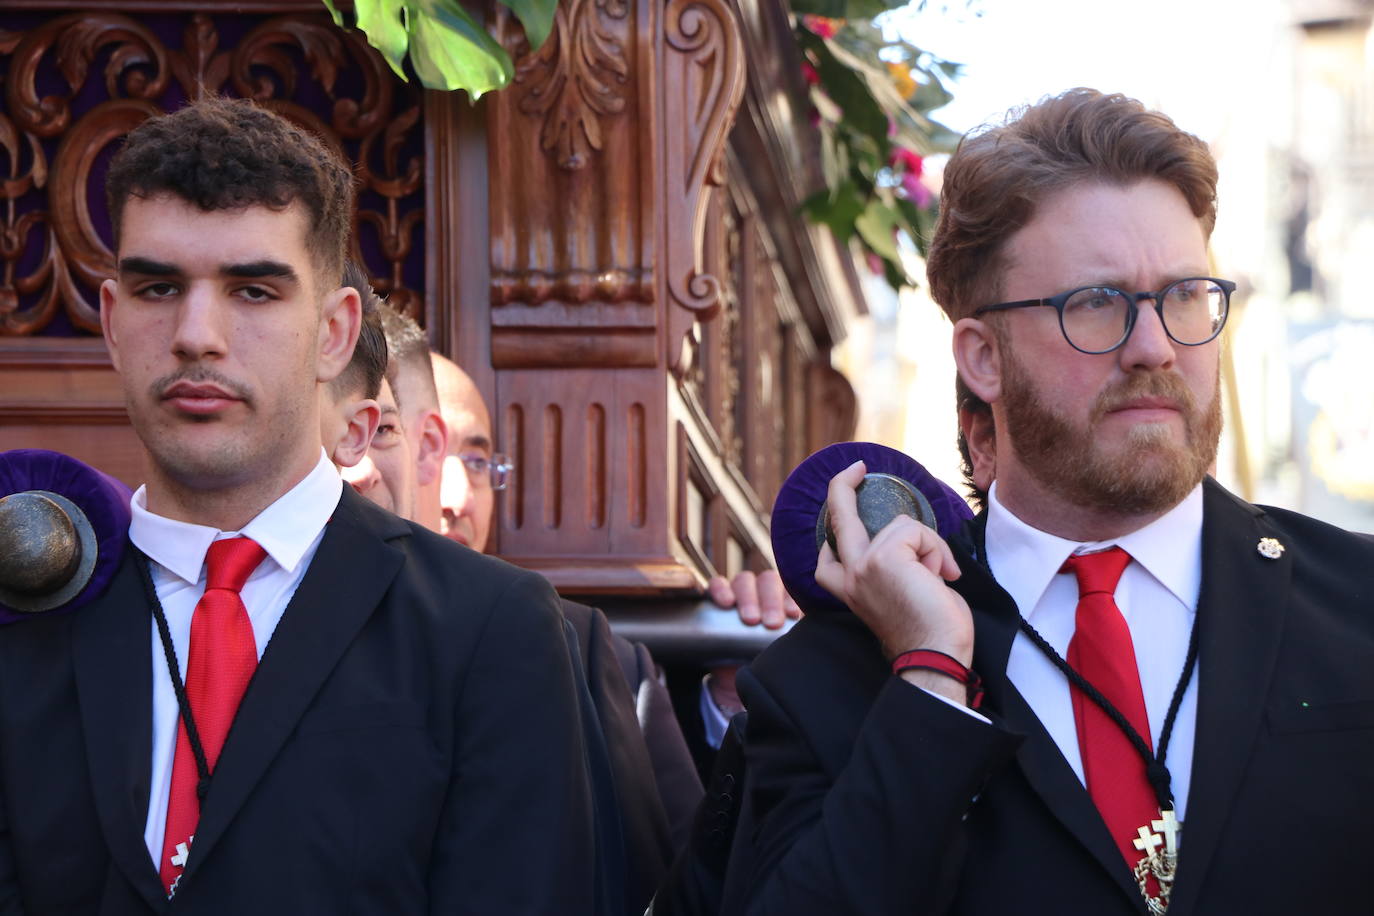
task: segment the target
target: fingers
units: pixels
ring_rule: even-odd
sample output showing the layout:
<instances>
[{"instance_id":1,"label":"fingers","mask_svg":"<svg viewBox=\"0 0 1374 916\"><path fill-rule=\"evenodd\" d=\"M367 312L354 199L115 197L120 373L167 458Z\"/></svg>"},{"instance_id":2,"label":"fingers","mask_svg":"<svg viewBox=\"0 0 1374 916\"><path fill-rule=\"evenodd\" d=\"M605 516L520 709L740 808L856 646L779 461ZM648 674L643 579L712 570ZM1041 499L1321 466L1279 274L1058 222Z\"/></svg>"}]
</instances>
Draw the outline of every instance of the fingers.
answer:
<instances>
[{"instance_id":1,"label":"fingers","mask_svg":"<svg viewBox=\"0 0 1374 916\"><path fill-rule=\"evenodd\" d=\"M924 567L947 581L954 581L961 574L950 547L936 531L908 516L897 516L873 538L869 556L874 557L893 552L900 554L907 551Z\"/></svg>"},{"instance_id":2,"label":"fingers","mask_svg":"<svg viewBox=\"0 0 1374 916\"><path fill-rule=\"evenodd\" d=\"M866 530L858 515L855 491L862 481L866 469L863 461L857 461L833 477L828 487L827 502L831 527L834 532L838 557L843 562L858 558L868 546L869 540Z\"/></svg>"},{"instance_id":3,"label":"fingers","mask_svg":"<svg viewBox=\"0 0 1374 916\"><path fill-rule=\"evenodd\" d=\"M708 581L708 593L713 602L723 608L736 607L741 622L749 626L762 625L770 629L780 629L788 619L798 619L802 616L800 608L786 591L776 570L770 569L758 574L742 570L732 581L716 575Z\"/></svg>"},{"instance_id":4,"label":"fingers","mask_svg":"<svg viewBox=\"0 0 1374 916\"><path fill-rule=\"evenodd\" d=\"M763 621L760 605L760 601L755 574L751 572L746 571L737 574L731 583L737 607L737 612L742 623L748 626L754 626Z\"/></svg>"},{"instance_id":5,"label":"fingers","mask_svg":"<svg viewBox=\"0 0 1374 916\"><path fill-rule=\"evenodd\" d=\"M732 608L735 604L735 595L728 580L723 576L718 575L712 577L708 583L708 592L711 599L714 603L723 608Z\"/></svg>"},{"instance_id":6,"label":"fingers","mask_svg":"<svg viewBox=\"0 0 1374 916\"><path fill-rule=\"evenodd\" d=\"M773 570L768 570L756 575L756 581L759 609L763 625L769 629L777 629L783 626L787 618L784 608L785 591L779 574Z\"/></svg>"},{"instance_id":7,"label":"fingers","mask_svg":"<svg viewBox=\"0 0 1374 916\"><path fill-rule=\"evenodd\" d=\"M847 603L847 595L845 587L845 571L843 566L839 561L828 543L823 543L819 554L815 576L816 582L823 588L841 601Z\"/></svg>"}]
</instances>

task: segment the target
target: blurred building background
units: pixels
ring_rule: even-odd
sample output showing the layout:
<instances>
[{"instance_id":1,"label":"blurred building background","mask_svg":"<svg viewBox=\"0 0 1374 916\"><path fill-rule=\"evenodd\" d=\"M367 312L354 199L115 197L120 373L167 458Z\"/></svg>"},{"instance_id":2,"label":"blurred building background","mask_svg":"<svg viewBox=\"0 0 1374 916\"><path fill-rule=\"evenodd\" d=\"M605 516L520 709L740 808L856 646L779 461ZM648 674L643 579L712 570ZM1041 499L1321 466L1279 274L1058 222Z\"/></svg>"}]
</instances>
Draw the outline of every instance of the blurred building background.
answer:
<instances>
[{"instance_id":1,"label":"blurred building background","mask_svg":"<svg viewBox=\"0 0 1374 916\"><path fill-rule=\"evenodd\" d=\"M1222 382L1227 425L1216 473L1223 483L1254 501L1293 508L1355 530L1374 530L1374 298L1365 272L1374 255L1374 0L1162 0L1148 4L1098 4L1083 0L975 0L969 5L930 3L893 12L883 24L908 40L965 66L953 89L955 102L933 115L959 132L1001 117L1008 108L1078 85L1123 92L1165 111L1211 145L1220 163L1220 216L1212 242L1216 273L1241 283L1227 332ZM958 478L948 323L923 290L904 292L900 299L878 281L866 286L870 309L834 358L859 391L859 435L902 447L948 481ZM928 162L926 180L938 189L939 161Z\"/></svg>"}]
</instances>

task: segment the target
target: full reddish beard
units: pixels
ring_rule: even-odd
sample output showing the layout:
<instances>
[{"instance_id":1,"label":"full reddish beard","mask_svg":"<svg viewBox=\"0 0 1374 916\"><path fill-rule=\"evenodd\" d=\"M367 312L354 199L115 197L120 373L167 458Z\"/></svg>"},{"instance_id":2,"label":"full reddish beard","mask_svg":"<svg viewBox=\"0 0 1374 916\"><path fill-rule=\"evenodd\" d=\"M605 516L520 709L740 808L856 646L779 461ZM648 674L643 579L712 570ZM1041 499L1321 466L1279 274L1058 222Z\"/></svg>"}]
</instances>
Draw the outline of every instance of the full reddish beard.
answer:
<instances>
[{"instance_id":1,"label":"full reddish beard","mask_svg":"<svg viewBox=\"0 0 1374 916\"><path fill-rule=\"evenodd\" d=\"M1141 515L1166 511L1179 503L1204 478L1215 459L1222 423L1219 384L1214 385L1214 396L1205 409L1198 409L1195 397L1180 375L1172 372L1135 371L1120 383L1103 391L1096 400L1085 428L1078 427L1042 399L1023 363L1004 345L1002 398L1009 440L1029 473L1043 486L1085 507L1118 514ZM1107 451L1097 433L1101 420L1115 407L1142 396L1169 398L1178 405L1185 425L1184 443L1176 444L1168 431L1155 424L1145 424L1132 429L1118 451Z\"/></svg>"}]
</instances>

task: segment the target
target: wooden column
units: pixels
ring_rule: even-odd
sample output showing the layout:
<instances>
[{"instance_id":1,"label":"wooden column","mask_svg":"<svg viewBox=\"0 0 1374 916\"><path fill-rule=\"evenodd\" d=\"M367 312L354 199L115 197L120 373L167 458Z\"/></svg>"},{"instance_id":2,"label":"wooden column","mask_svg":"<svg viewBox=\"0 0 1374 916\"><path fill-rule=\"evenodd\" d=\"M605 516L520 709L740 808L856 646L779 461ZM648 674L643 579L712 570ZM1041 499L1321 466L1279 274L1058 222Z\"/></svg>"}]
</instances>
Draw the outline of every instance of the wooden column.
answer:
<instances>
[{"instance_id":1,"label":"wooden column","mask_svg":"<svg viewBox=\"0 0 1374 916\"><path fill-rule=\"evenodd\" d=\"M486 306L499 442L520 467L501 507L498 548L503 557L542 571L563 591L653 593L695 590L710 568L686 519L720 482L721 469L695 467L695 451L670 406L675 371L680 371L695 326L721 309L722 281L704 264L704 228L708 206L722 183L725 142L744 89L745 65L736 14L722 0L568 0L559 7L553 34L538 52L530 53L505 20L497 24L517 62L516 84L487 101L490 282Z\"/></svg>"}]
</instances>

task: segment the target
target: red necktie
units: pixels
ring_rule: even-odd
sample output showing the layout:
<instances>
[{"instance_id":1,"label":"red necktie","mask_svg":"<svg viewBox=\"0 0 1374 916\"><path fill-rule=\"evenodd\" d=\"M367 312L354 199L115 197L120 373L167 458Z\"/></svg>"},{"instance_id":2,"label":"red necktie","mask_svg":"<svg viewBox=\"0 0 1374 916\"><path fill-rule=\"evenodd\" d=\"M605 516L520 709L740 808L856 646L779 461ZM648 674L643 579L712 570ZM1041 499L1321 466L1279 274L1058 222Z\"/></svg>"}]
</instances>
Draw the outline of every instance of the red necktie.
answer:
<instances>
[{"instance_id":1,"label":"red necktie","mask_svg":"<svg viewBox=\"0 0 1374 916\"><path fill-rule=\"evenodd\" d=\"M1076 574L1080 596L1076 612L1075 632L1068 649L1067 661L1129 721L1150 748L1152 740L1130 632L1114 598L1116 586L1131 557L1117 546L1104 551L1071 556L1062 569ZM1146 776L1146 763L1118 724L1075 685L1071 692L1085 779L1090 794L1129 867L1133 870L1143 855L1133 844L1139 829L1158 817L1159 804Z\"/></svg>"},{"instance_id":2,"label":"red necktie","mask_svg":"<svg viewBox=\"0 0 1374 916\"><path fill-rule=\"evenodd\" d=\"M193 613L185 681L187 697L209 769L213 772L241 699L257 665L257 651L251 623L239 593L251 573L265 557L265 551L252 539L238 537L213 541L206 555L206 588ZM179 720L160 870L160 875L169 896L183 871L199 815L198 772L184 722Z\"/></svg>"}]
</instances>

